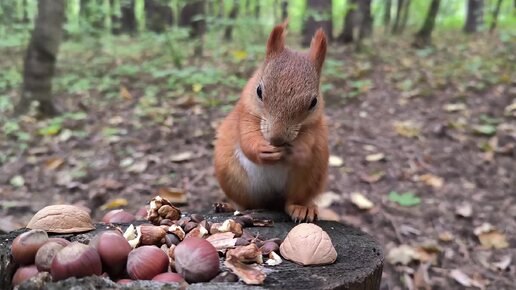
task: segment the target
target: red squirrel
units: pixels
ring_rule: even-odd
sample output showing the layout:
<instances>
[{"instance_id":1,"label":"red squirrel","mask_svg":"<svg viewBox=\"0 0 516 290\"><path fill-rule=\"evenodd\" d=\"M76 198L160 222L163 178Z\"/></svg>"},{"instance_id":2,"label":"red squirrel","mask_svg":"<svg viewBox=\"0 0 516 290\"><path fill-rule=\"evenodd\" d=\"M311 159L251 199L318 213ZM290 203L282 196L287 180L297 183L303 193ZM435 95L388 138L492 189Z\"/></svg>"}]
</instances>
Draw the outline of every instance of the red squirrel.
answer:
<instances>
[{"instance_id":1,"label":"red squirrel","mask_svg":"<svg viewBox=\"0 0 516 290\"><path fill-rule=\"evenodd\" d=\"M232 111L223 121L217 131L214 158L216 176L225 194L240 209L269 209L284 210L295 221L313 222L317 217L317 208L313 200L324 188L327 176L329 154L327 126L324 115L324 101L320 93L320 78L327 48L326 36L322 29L317 30L312 40L308 53L295 51L285 46L286 23L275 26L267 41L265 60L246 84L237 103Z\"/></svg>"}]
</instances>

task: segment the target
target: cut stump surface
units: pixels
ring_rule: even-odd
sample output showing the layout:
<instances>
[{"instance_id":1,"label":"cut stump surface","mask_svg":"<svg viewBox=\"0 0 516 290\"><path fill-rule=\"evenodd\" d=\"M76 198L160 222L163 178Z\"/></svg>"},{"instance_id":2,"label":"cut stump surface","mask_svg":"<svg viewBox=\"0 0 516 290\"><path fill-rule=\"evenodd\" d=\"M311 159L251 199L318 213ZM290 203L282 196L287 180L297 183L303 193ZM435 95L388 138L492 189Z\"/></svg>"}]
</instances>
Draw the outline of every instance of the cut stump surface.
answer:
<instances>
[{"instance_id":1,"label":"cut stump surface","mask_svg":"<svg viewBox=\"0 0 516 290\"><path fill-rule=\"evenodd\" d=\"M337 289L360 290L378 290L380 286L384 257L382 248L371 236L357 229L347 225L330 221L319 221L315 223L328 233L338 254L337 260L334 264L322 266L300 266L285 259L282 264L272 267L264 266L267 277L263 286L246 286L243 282L233 283L202 283L192 284L186 289ZM18 288L27 290L42 289L70 289L73 284L74 289L179 289L179 285L168 285L157 282L141 281L127 285L119 285L109 280L99 277L90 277L79 279L73 278L58 282L50 282L49 277L41 277L24 283ZM12 289L11 280L17 266L14 262L10 253L11 244L15 237L28 229L21 229L16 231L0 236L0 289ZM289 217L281 213L265 212L253 212L252 215L261 218L274 220L274 227L252 227L247 229L264 238L279 238L284 239L287 234L296 224L290 221ZM78 234L62 234L50 235L54 237L63 237L72 241L87 242L98 233L114 227L114 225L96 224L96 229L90 232ZM216 221L222 221L232 216L227 214L213 214L204 216L209 220ZM129 225L118 225L124 230Z\"/></svg>"}]
</instances>

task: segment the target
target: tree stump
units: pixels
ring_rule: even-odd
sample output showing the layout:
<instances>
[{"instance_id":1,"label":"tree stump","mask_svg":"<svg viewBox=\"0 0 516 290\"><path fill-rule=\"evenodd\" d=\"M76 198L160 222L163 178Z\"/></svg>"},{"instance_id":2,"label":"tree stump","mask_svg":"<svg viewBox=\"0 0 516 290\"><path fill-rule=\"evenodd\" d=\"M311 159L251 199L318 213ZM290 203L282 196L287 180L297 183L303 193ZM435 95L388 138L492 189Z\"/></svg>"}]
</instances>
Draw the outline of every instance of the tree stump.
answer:
<instances>
[{"instance_id":1,"label":"tree stump","mask_svg":"<svg viewBox=\"0 0 516 290\"><path fill-rule=\"evenodd\" d=\"M186 289L338 289L361 290L379 290L380 286L384 257L382 248L371 236L359 230L347 225L331 221L319 221L315 223L328 233L339 256L334 264L322 266L300 266L289 261L285 260L280 265L272 267L264 267L267 275L264 285L258 286L247 286L243 282L233 283L202 283L192 284ZM101 277L93 276L79 279L73 278L53 283L48 275L41 275L20 285L19 290L52 289L58 290L70 289L74 286L79 287L74 289L179 289L178 285L149 281L140 281L127 285L120 285ZM281 213L253 211L251 214L257 218L270 219L274 221L274 225L270 227L251 227L247 229L265 238L279 238L284 239L287 234L296 224L290 221L289 217ZM10 253L10 246L15 237L28 229L21 229L16 231L0 236L0 289L12 289L11 280L17 266L14 262ZM96 224L96 230L80 234L52 234L51 237L63 237L72 241L87 242L98 233L118 226L124 230L127 228L127 224L116 225ZM211 221L220 222L232 216L228 214L211 214L204 217Z\"/></svg>"}]
</instances>

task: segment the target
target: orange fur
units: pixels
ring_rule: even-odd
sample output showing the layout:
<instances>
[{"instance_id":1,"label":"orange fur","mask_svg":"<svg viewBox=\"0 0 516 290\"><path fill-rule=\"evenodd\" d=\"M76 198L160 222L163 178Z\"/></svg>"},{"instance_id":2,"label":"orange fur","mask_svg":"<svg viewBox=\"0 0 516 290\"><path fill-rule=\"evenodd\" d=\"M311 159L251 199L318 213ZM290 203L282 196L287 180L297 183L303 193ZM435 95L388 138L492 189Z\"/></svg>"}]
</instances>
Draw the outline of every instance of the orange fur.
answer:
<instances>
[{"instance_id":1,"label":"orange fur","mask_svg":"<svg viewBox=\"0 0 516 290\"><path fill-rule=\"evenodd\" d=\"M270 34L267 44L265 61L250 79L244 88L240 98L232 112L226 117L218 129L214 156L216 176L225 194L242 209L263 208L285 210L295 220L313 221L317 214L313 199L323 191L326 182L329 152L327 127L324 118L324 101L319 92L319 80L326 52L326 38L322 30L317 30L308 53L301 53L285 47L285 34L286 22L275 27ZM263 101L258 98L257 86L262 92ZM314 108L310 109L315 97L317 102Z\"/></svg>"}]
</instances>

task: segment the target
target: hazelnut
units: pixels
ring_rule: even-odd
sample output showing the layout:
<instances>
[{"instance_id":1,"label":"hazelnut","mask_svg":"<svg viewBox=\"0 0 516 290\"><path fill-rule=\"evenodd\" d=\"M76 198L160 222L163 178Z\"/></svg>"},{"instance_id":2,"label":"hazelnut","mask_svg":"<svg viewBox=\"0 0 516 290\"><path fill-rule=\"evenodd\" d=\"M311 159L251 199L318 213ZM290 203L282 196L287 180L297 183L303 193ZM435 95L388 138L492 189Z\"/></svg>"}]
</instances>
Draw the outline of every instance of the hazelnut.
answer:
<instances>
[{"instance_id":1,"label":"hazelnut","mask_svg":"<svg viewBox=\"0 0 516 290\"><path fill-rule=\"evenodd\" d=\"M105 270L111 277L116 277L122 274L125 269L128 255L132 248L126 239L117 231L105 231L96 236L89 244L97 249Z\"/></svg>"},{"instance_id":2,"label":"hazelnut","mask_svg":"<svg viewBox=\"0 0 516 290\"><path fill-rule=\"evenodd\" d=\"M163 226L163 225L166 226L172 226L174 223L175 222L169 219L164 219L160 221L160 225Z\"/></svg>"},{"instance_id":3,"label":"hazelnut","mask_svg":"<svg viewBox=\"0 0 516 290\"><path fill-rule=\"evenodd\" d=\"M263 255L266 256L267 256L272 252L279 250L279 248L278 244L272 241L265 241L263 245L263 246L260 247L260 251L261 250Z\"/></svg>"},{"instance_id":4,"label":"hazelnut","mask_svg":"<svg viewBox=\"0 0 516 290\"><path fill-rule=\"evenodd\" d=\"M44 208L37 212L28 223L27 228L44 230L53 233L76 233L88 231L95 229L94 225L92 223L89 213L82 208L82 207L70 205L52 205Z\"/></svg>"},{"instance_id":5,"label":"hazelnut","mask_svg":"<svg viewBox=\"0 0 516 290\"><path fill-rule=\"evenodd\" d=\"M133 250L129 254L127 264L127 271L130 277L135 280L149 280L161 273L166 272L169 266L169 259L167 255L159 248L155 246L142 246Z\"/></svg>"},{"instance_id":6,"label":"hazelnut","mask_svg":"<svg viewBox=\"0 0 516 290\"><path fill-rule=\"evenodd\" d=\"M333 246L330 238L324 230L315 224L307 223L303 223L294 227L287 235L280 247L280 252L283 257L296 263L303 265L321 265L334 263L337 258L337 252Z\"/></svg>"},{"instance_id":7,"label":"hazelnut","mask_svg":"<svg viewBox=\"0 0 516 290\"><path fill-rule=\"evenodd\" d=\"M197 225L195 228L188 232L188 233L185 237L185 238L194 237L202 238L203 237L206 235L208 235L208 230L207 230L203 227L201 225Z\"/></svg>"},{"instance_id":8,"label":"hazelnut","mask_svg":"<svg viewBox=\"0 0 516 290\"><path fill-rule=\"evenodd\" d=\"M50 272L52 262L55 256L60 250L66 246L62 243L54 241L49 241L42 245L35 256L35 264L39 271L43 271Z\"/></svg>"},{"instance_id":9,"label":"hazelnut","mask_svg":"<svg viewBox=\"0 0 516 290\"><path fill-rule=\"evenodd\" d=\"M186 233L190 232L192 230L196 227L197 227L198 223L191 221L187 223L186 223L184 227L183 228L185 232Z\"/></svg>"},{"instance_id":10,"label":"hazelnut","mask_svg":"<svg viewBox=\"0 0 516 290\"><path fill-rule=\"evenodd\" d=\"M167 233L164 229L158 226L148 225L141 225L139 228L141 235L140 244L145 245L157 245L159 246L165 242L165 240L164 239Z\"/></svg>"},{"instance_id":11,"label":"hazelnut","mask_svg":"<svg viewBox=\"0 0 516 290\"><path fill-rule=\"evenodd\" d=\"M253 226L253 220L252 216L248 215L241 215L243 216L238 216L234 218L234 220L242 225L242 227L249 227Z\"/></svg>"},{"instance_id":12,"label":"hazelnut","mask_svg":"<svg viewBox=\"0 0 516 290\"><path fill-rule=\"evenodd\" d=\"M241 237L237 239L236 238L235 246L246 246L250 244L250 241L248 239Z\"/></svg>"},{"instance_id":13,"label":"hazelnut","mask_svg":"<svg viewBox=\"0 0 516 290\"><path fill-rule=\"evenodd\" d=\"M201 238L192 237L186 239L176 246L174 251L175 263L175 268L179 274L183 276L187 282L191 283L200 282L205 282L209 281L218 274L220 269L218 253L211 243Z\"/></svg>"},{"instance_id":14,"label":"hazelnut","mask_svg":"<svg viewBox=\"0 0 516 290\"><path fill-rule=\"evenodd\" d=\"M165 242L168 247L171 247L171 245L176 245L180 243L180 239L174 234L167 234L165 237Z\"/></svg>"},{"instance_id":15,"label":"hazelnut","mask_svg":"<svg viewBox=\"0 0 516 290\"><path fill-rule=\"evenodd\" d=\"M36 254L40 247L44 245L48 240L48 236L46 232L42 230L31 230L17 236L13 241L11 250L14 258L16 262L23 265L34 264Z\"/></svg>"},{"instance_id":16,"label":"hazelnut","mask_svg":"<svg viewBox=\"0 0 516 290\"><path fill-rule=\"evenodd\" d=\"M135 221L136 217L130 213L122 209L117 209L119 210L112 210L105 214L103 218L102 217L102 222L107 223L131 223Z\"/></svg>"},{"instance_id":17,"label":"hazelnut","mask_svg":"<svg viewBox=\"0 0 516 290\"><path fill-rule=\"evenodd\" d=\"M230 272L226 271L224 272L222 272L215 277L210 282L220 283L227 282L238 282L239 279L238 276Z\"/></svg>"},{"instance_id":18,"label":"hazelnut","mask_svg":"<svg viewBox=\"0 0 516 290\"><path fill-rule=\"evenodd\" d=\"M190 216L192 221L197 222L195 223L199 223L203 221L204 220L204 216L200 214L191 214Z\"/></svg>"},{"instance_id":19,"label":"hazelnut","mask_svg":"<svg viewBox=\"0 0 516 290\"><path fill-rule=\"evenodd\" d=\"M102 275L102 265L100 257L96 249L90 246L76 242L72 242L57 253L54 258L51 265L51 275L54 281L57 281L65 279L69 277L75 277L79 278L92 275Z\"/></svg>"},{"instance_id":20,"label":"hazelnut","mask_svg":"<svg viewBox=\"0 0 516 290\"><path fill-rule=\"evenodd\" d=\"M148 206L143 206L136 212L135 217L138 220L142 220L146 219L148 211Z\"/></svg>"},{"instance_id":21,"label":"hazelnut","mask_svg":"<svg viewBox=\"0 0 516 290\"><path fill-rule=\"evenodd\" d=\"M33 277L37 275L39 272L36 266L34 265L30 265L28 266L22 266L17 269L12 279L12 286L16 286Z\"/></svg>"},{"instance_id":22,"label":"hazelnut","mask_svg":"<svg viewBox=\"0 0 516 290\"><path fill-rule=\"evenodd\" d=\"M159 274L152 278L153 281L168 282L174 282L181 283L185 282L184 278L180 275L176 273L168 272L164 273Z\"/></svg>"}]
</instances>

